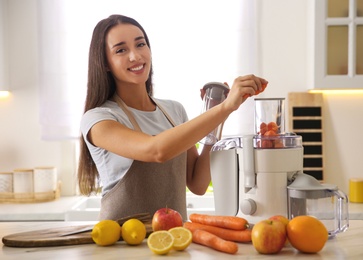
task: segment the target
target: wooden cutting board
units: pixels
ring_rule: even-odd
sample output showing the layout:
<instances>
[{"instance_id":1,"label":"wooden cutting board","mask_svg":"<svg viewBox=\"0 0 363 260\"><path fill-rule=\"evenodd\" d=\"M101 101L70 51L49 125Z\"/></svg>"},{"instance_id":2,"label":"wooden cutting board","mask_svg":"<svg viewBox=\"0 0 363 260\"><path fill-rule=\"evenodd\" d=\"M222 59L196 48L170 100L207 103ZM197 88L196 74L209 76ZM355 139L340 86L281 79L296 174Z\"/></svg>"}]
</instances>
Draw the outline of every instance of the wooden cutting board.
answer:
<instances>
[{"instance_id":1,"label":"wooden cutting board","mask_svg":"<svg viewBox=\"0 0 363 260\"><path fill-rule=\"evenodd\" d=\"M92 229L94 225L81 225L77 226L71 226L39 230L24 232L8 235L2 238L2 241L5 246L14 247L37 247L60 246L73 245L90 244L94 243L91 236L91 231L86 232L82 233L64 236L65 234L82 230L87 228ZM151 234L152 228L150 222L145 224L147 231L147 237Z\"/></svg>"}]
</instances>

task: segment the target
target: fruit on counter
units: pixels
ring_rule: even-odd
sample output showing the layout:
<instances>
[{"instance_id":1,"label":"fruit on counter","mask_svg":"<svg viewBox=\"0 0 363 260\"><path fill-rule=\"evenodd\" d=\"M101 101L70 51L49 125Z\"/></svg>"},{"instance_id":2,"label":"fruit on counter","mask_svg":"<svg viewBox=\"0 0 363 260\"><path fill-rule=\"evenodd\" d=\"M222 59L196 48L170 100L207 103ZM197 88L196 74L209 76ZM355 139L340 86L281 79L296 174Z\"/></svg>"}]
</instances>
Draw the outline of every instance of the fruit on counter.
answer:
<instances>
[{"instance_id":1,"label":"fruit on counter","mask_svg":"<svg viewBox=\"0 0 363 260\"><path fill-rule=\"evenodd\" d=\"M282 215L275 215L268 218L271 220L280 221L286 225L289 223L289 219L286 217Z\"/></svg>"},{"instance_id":2,"label":"fruit on counter","mask_svg":"<svg viewBox=\"0 0 363 260\"><path fill-rule=\"evenodd\" d=\"M238 246L236 242L241 242L246 243L251 242L251 229L247 229L248 223L246 219L234 216L219 216L193 213L189 215L190 221L184 223L183 227L188 229L192 232L193 242L204 245L219 251L231 254L235 254L238 250Z\"/></svg>"},{"instance_id":3,"label":"fruit on counter","mask_svg":"<svg viewBox=\"0 0 363 260\"><path fill-rule=\"evenodd\" d=\"M251 242L251 231L250 229L240 230L235 230L223 228L192 222L184 222L184 227L188 229L193 233L194 233L194 231L198 229L206 231L211 233L225 240L230 241L248 243L246 242Z\"/></svg>"},{"instance_id":4,"label":"fruit on counter","mask_svg":"<svg viewBox=\"0 0 363 260\"><path fill-rule=\"evenodd\" d=\"M246 219L240 217L234 216L219 216L193 213L189 215L189 220L190 218L191 222L197 223L214 226L224 228L236 230L245 230L247 227L248 223Z\"/></svg>"},{"instance_id":5,"label":"fruit on counter","mask_svg":"<svg viewBox=\"0 0 363 260\"><path fill-rule=\"evenodd\" d=\"M193 233L193 242L196 243L200 244L225 253L233 254L237 253L238 249L238 245L234 242L225 240L216 235L213 234L207 231L200 229L196 229Z\"/></svg>"},{"instance_id":6,"label":"fruit on counter","mask_svg":"<svg viewBox=\"0 0 363 260\"><path fill-rule=\"evenodd\" d=\"M324 246L328 238L328 232L324 224L318 219L312 216L305 216L297 216L290 220L287 226L287 235L291 245L298 250L304 253L316 253L320 251Z\"/></svg>"},{"instance_id":7,"label":"fruit on counter","mask_svg":"<svg viewBox=\"0 0 363 260\"><path fill-rule=\"evenodd\" d=\"M175 227L169 230L169 231L172 235L174 238L173 249L180 251L184 250L191 244L192 240L192 235L191 231L183 227Z\"/></svg>"},{"instance_id":8,"label":"fruit on counter","mask_svg":"<svg viewBox=\"0 0 363 260\"><path fill-rule=\"evenodd\" d=\"M161 230L152 232L149 236L147 242L149 249L155 253L161 255L166 254L173 249L178 251L182 251L186 249L190 245L192 241L192 233L187 229L183 227L174 227L167 231L165 230Z\"/></svg>"},{"instance_id":9,"label":"fruit on counter","mask_svg":"<svg viewBox=\"0 0 363 260\"><path fill-rule=\"evenodd\" d=\"M160 255L164 255L168 253L173 247L174 242L174 238L172 234L168 231L164 230L158 230L160 231L155 231L150 234L147 240L147 243L150 250L156 254Z\"/></svg>"},{"instance_id":10,"label":"fruit on counter","mask_svg":"<svg viewBox=\"0 0 363 260\"><path fill-rule=\"evenodd\" d=\"M262 254L276 254L280 252L284 246L286 241L286 226L280 221L271 220L267 219L268 220L263 220L259 222L253 226L251 236L253 245L258 252Z\"/></svg>"},{"instance_id":11,"label":"fruit on counter","mask_svg":"<svg viewBox=\"0 0 363 260\"><path fill-rule=\"evenodd\" d=\"M111 245L115 243L120 239L121 235L121 228L117 221L111 220L102 220L96 224L95 225L92 230L91 235L92 238L94 242L98 245L103 246L107 246Z\"/></svg>"},{"instance_id":12,"label":"fruit on counter","mask_svg":"<svg viewBox=\"0 0 363 260\"><path fill-rule=\"evenodd\" d=\"M268 219L276 221L281 221L285 226L286 228L288 223L289 223L289 219L286 217L282 215L276 215L272 216ZM288 237L286 235L286 238L285 245L288 245L289 243Z\"/></svg>"},{"instance_id":13,"label":"fruit on counter","mask_svg":"<svg viewBox=\"0 0 363 260\"><path fill-rule=\"evenodd\" d=\"M144 223L137 219L133 218L128 220L122 225L121 230L121 235L123 239L127 244L132 245L138 245L142 243L146 236L146 228Z\"/></svg>"},{"instance_id":14,"label":"fruit on counter","mask_svg":"<svg viewBox=\"0 0 363 260\"><path fill-rule=\"evenodd\" d=\"M183 226L183 220L181 214L177 211L167 207L157 210L154 214L152 220L152 227L153 231L166 230L166 231L174 227Z\"/></svg>"}]
</instances>

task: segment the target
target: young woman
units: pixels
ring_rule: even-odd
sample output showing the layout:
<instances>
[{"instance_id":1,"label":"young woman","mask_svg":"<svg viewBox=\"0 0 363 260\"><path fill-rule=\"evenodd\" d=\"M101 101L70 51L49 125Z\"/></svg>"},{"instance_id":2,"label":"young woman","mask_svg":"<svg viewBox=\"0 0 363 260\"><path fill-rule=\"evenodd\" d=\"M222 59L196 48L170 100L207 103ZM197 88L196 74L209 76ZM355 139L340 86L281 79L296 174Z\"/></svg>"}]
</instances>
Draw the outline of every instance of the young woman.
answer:
<instances>
[{"instance_id":1,"label":"young woman","mask_svg":"<svg viewBox=\"0 0 363 260\"><path fill-rule=\"evenodd\" d=\"M140 24L132 18L120 15L113 15L97 23L90 44L87 94L84 114L81 123L81 151L78 174L78 180L81 193L87 195L97 191L102 185L102 195L100 219L114 219L139 213L147 212L153 215L156 210L166 206L179 211L185 220L187 219L186 206L186 186L194 193L200 195L204 194L210 182L209 155L211 146L205 146L199 155L195 144L214 129L244 102L247 96L254 95L267 81L253 75L236 77L225 101L197 117L189 121L182 105L175 101L158 99L153 97L151 52L149 40L146 33ZM171 58L170 67L175 62Z\"/></svg>"}]
</instances>

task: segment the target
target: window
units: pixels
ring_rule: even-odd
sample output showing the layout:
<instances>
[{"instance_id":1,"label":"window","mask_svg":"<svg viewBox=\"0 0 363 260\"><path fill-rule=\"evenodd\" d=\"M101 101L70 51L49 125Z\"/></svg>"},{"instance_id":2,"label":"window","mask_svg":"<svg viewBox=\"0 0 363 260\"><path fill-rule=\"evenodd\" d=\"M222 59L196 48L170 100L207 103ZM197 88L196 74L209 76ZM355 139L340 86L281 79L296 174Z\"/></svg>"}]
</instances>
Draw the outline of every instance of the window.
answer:
<instances>
[{"instance_id":1,"label":"window","mask_svg":"<svg viewBox=\"0 0 363 260\"><path fill-rule=\"evenodd\" d=\"M363 0L326 0L322 1L310 1L315 19L309 19L315 23L311 25L313 28L313 38L311 48L313 52L314 65L312 66L313 82L314 88L363 88Z\"/></svg>"}]
</instances>

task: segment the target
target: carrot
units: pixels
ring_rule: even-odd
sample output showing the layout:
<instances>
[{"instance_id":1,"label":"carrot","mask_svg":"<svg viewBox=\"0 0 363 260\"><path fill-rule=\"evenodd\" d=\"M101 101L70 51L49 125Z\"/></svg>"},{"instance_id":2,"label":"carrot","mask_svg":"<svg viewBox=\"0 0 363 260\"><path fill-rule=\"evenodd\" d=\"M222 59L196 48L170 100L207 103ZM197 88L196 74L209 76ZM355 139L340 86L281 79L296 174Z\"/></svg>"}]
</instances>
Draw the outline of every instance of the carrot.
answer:
<instances>
[{"instance_id":1,"label":"carrot","mask_svg":"<svg viewBox=\"0 0 363 260\"><path fill-rule=\"evenodd\" d=\"M268 130L272 130L273 132L277 133L278 129L278 125L274 122L269 122L267 126L268 128Z\"/></svg>"},{"instance_id":2,"label":"carrot","mask_svg":"<svg viewBox=\"0 0 363 260\"><path fill-rule=\"evenodd\" d=\"M193 222L208 225L224 228L236 230L243 230L247 228L247 224L248 224L247 220L243 218L235 216L218 216L202 214L192 213L194 214L190 214L189 219Z\"/></svg>"},{"instance_id":3,"label":"carrot","mask_svg":"<svg viewBox=\"0 0 363 260\"><path fill-rule=\"evenodd\" d=\"M266 123L262 122L260 125L260 129L259 134L264 135L267 130L268 132L268 128Z\"/></svg>"},{"instance_id":4,"label":"carrot","mask_svg":"<svg viewBox=\"0 0 363 260\"><path fill-rule=\"evenodd\" d=\"M198 229L200 229L211 233L225 240L237 242L251 242L251 229L239 230L234 230L228 229L197 223L189 222L185 222L183 226L193 232Z\"/></svg>"},{"instance_id":5,"label":"carrot","mask_svg":"<svg viewBox=\"0 0 363 260\"><path fill-rule=\"evenodd\" d=\"M254 95L257 95L263 92L267 86L267 84L262 84L262 88L260 92L260 90L256 90ZM247 98L253 96L250 94L246 94L242 97Z\"/></svg>"},{"instance_id":6,"label":"carrot","mask_svg":"<svg viewBox=\"0 0 363 260\"><path fill-rule=\"evenodd\" d=\"M227 241L209 232L200 229L196 229L192 234L192 242L197 243L211 248L225 253L234 254L238 251L238 246L235 242L229 241Z\"/></svg>"}]
</instances>

